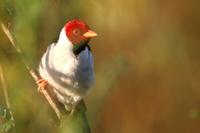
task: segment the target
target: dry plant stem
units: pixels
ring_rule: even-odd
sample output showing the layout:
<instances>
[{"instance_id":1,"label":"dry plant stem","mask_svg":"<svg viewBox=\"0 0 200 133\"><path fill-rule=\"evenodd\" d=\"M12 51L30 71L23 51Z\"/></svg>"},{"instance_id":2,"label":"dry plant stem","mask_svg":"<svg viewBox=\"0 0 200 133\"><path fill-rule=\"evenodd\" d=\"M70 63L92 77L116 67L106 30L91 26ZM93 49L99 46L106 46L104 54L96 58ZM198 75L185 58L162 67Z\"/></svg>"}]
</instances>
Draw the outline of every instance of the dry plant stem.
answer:
<instances>
[{"instance_id":1,"label":"dry plant stem","mask_svg":"<svg viewBox=\"0 0 200 133\"><path fill-rule=\"evenodd\" d=\"M45 97L54 111L55 111L56 114L59 119L61 118L61 111L60 111L58 106L59 106L57 102L56 102L54 97L51 94L46 87L44 88L42 88L42 93ZM14 39L9 29L2 23L1 24L2 29L6 35L13 46L19 54L21 54L21 50L19 49L15 43ZM34 78L35 82L37 82L40 78L39 74L34 70L30 68L31 67L26 64L24 64L28 70L31 76ZM6 104L7 102L9 107L10 106L9 103L8 99L7 101L6 99ZM5 96L7 97L7 92ZM3 88L5 88L4 86Z\"/></svg>"},{"instance_id":2,"label":"dry plant stem","mask_svg":"<svg viewBox=\"0 0 200 133\"><path fill-rule=\"evenodd\" d=\"M49 91L48 93L48 88L46 87L44 88L41 89L41 90L43 94L49 103L51 107L52 107L56 114L59 119L61 118L61 111L59 109L58 104L56 104L55 100L52 99L54 99L52 95L50 95ZM39 81L40 80L40 76L39 75L35 70L31 69L29 69L29 71L30 75L34 78L35 82Z\"/></svg>"},{"instance_id":3,"label":"dry plant stem","mask_svg":"<svg viewBox=\"0 0 200 133\"><path fill-rule=\"evenodd\" d=\"M1 82L4 95L7 108L10 109L10 104L8 95L7 88L4 76L3 71L1 64L0 65L0 78Z\"/></svg>"},{"instance_id":4,"label":"dry plant stem","mask_svg":"<svg viewBox=\"0 0 200 133\"><path fill-rule=\"evenodd\" d=\"M2 29L8 38L11 43L18 53L21 53L21 51L16 45L13 37L9 29L2 23L1 24Z\"/></svg>"}]
</instances>

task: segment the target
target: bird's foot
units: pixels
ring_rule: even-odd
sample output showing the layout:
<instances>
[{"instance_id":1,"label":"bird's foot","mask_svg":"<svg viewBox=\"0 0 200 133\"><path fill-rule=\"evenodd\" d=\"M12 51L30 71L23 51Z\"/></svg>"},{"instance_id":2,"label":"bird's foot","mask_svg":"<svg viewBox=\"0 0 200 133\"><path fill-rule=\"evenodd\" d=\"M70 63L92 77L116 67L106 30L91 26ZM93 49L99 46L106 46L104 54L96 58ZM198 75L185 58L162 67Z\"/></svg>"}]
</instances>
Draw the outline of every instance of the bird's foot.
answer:
<instances>
[{"instance_id":1,"label":"bird's foot","mask_svg":"<svg viewBox=\"0 0 200 133\"><path fill-rule=\"evenodd\" d=\"M78 107L80 103L81 99L78 95L78 97L74 96L76 97L73 97L73 101L74 100L72 104L72 108L70 114L73 115L78 108Z\"/></svg>"},{"instance_id":2,"label":"bird's foot","mask_svg":"<svg viewBox=\"0 0 200 133\"><path fill-rule=\"evenodd\" d=\"M43 79L41 79L36 82L38 86L38 91L41 92L45 89L48 83L47 80Z\"/></svg>"},{"instance_id":3,"label":"bird's foot","mask_svg":"<svg viewBox=\"0 0 200 133\"><path fill-rule=\"evenodd\" d=\"M76 110L78 103L73 103L72 106L69 116L73 116Z\"/></svg>"},{"instance_id":4,"label":"bird's foot","mask_svg":"<svg viewBox=\"0 0 200 133\"><path fill-rule=\"evenodd\" d=\"M65 109L69 112L69 116L73 116L75 112L76 112L78 107L80 103L80 99L78 98L79 99L75 98L77 97L69 96L66 101L65 105Z\"/></svg>"}]
</instances>

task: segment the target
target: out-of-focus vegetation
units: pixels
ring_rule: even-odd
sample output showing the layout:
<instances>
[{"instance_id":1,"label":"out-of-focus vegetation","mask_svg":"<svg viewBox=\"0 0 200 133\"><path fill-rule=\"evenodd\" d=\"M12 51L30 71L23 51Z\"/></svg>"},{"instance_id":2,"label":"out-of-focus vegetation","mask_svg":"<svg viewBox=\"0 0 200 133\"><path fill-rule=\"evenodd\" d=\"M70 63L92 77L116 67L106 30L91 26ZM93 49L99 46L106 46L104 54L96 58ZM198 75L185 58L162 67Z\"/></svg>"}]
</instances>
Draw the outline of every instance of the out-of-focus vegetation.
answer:
<instances>
[{"instance_id":1,"label":"out-of-focus vegetation","mask_svg":"<svg viewBox=\"0 0 200 133\"><path fill-rule=\"evenodd\" d=\"M86 99L88 110L87 112L93 132L98 133L186 133L195 133L200 132L200 63L200 25L200 10L199 6L200 2L195 0L166 0L162 1L154 0L151 1L145 0L73 0L0 0L0 20L9 26L16 38L17 44L22 48L25 53L27 58L33 67L37 68L40 58L45 49L52 40L57 37L63 25L69 20L74 18L78 18L87 22L93 30L97 32L99 36L91 41L91 45L95 60L96 83L94 88ZM24 133L46 132L51 133L58 132L58 128L55 115L42 95L37 92L37 87L12 47L4 33L0 29L0 62L3 66L8 89L11 106L15 120L15 132ZM0 106L5 107L5 102L2 90L0 87Z\"/></svg>"}]
</instances>

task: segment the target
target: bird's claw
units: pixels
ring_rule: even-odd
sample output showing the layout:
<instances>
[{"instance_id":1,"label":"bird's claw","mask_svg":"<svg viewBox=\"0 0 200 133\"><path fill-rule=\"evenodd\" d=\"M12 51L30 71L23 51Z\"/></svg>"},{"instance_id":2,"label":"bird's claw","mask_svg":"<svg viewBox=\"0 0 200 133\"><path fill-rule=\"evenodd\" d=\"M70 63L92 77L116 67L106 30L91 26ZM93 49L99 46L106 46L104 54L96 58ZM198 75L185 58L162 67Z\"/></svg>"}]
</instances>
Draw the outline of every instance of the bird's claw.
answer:
<instances>
[{"instance_id":1,"label":"bird's claw","mask_svg":"<svg viewBox=\"0 0 200 133\"><path fill-rule=\"evenodd\" d=\"M36 82L38 86L38 91L41 92L45 89L48 83L45 79L40 79Z\"/></svg>"}]
</instances>

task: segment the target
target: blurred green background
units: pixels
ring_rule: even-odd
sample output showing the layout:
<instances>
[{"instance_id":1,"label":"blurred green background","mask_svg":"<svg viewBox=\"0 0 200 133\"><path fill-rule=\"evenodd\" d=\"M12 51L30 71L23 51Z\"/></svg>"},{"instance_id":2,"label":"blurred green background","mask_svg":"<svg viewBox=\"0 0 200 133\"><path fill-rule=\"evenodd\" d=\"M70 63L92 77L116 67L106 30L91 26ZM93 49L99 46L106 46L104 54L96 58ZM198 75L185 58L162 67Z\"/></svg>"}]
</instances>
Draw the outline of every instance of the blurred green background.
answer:
<instances>
[{"instance_id":1,"label":"blurred green background","mask_svg":"<svg viewBox=\"0 0 200 133\"><path fill-rule=\"evenodd\" d=\"M195 0L106 0L35 0L0 0L0 20L9 26L16 38L17 43L24 51L33 68L37 68L40 58L48 45L57 37L61 29L66 22L71 19L76 18L86 21L91 28L100 35L92 40L91 45L95 60L96 83L89 95L86 98L86 103L88 108L87 113L93 133L196 133L200 132L200 47L200 2ZM58 132L58 128L55 123L56 117L43 96L37 92L37 87L11 45L2 30L0 30L0 63L2 64L8 88L9 96L16 123L15 132L20 133L29 133L42 132L53 133ZM6 107L2 89L0 87L0 106Z\"/></svg>"}]
</instances>

